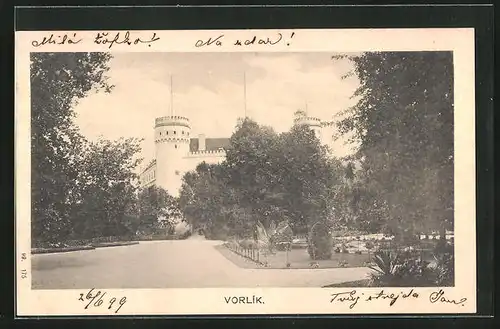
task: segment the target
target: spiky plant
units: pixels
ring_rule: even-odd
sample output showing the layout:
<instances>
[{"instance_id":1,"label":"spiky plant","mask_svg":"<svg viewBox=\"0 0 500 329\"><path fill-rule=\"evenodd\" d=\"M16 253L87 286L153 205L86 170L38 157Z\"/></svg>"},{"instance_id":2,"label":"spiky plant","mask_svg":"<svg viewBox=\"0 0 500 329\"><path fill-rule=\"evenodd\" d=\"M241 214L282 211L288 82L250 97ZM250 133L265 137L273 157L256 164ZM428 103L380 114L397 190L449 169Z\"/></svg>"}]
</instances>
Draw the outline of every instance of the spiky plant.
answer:
<instances>
[{"instance_id":1,"label":"spiky plant","mask_svg":"<svg viewBox=\"0 0 500 329\"><path fill-rule=\"evenodd\" d=\"M267 254L271 254L275 253L276 244L281 242L291 240L291 229L288 224L289 223L285 220L276 225L272 220L268 229L258 220L256 228L257 236L257 242L258 248L262 250Z\"/></svg>"},{"instance_id":2,"label":"spiky plant","mask_svg":"<svg viewBox=\"0 0 500 329\"><path fill-rule=\"evenodd\" d=\"M389 251L380 251L375 253L373 260L374 265L368 267L376 273L371 273L371 278L372 282L390 282L394 277L397 273L398 268L400 265L400 255L397 253L393 253Z\"/></svg>"},{"instance_id":3,"label":"spiky plant","mask_svg":"<svg viewBox=\"0 0 500 329\"><path fill-rule=\"evenodd\" d=\"M257 244L259 249L265 252L265 254L273 252L272 251L272 246L271 239L268 233L268 231L260 221L258 221L257 224L256 228L257 234Z\"/></svg>"}]
</instances>

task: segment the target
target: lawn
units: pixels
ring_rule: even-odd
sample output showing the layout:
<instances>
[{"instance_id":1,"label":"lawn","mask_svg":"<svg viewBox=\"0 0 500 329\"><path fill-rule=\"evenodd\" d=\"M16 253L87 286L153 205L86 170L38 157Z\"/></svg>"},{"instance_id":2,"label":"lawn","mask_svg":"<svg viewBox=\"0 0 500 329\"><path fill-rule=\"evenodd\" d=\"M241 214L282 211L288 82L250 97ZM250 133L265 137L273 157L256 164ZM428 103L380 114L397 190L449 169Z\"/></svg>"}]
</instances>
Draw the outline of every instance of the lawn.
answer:
<instances>
[{"instance_id":1,"label":"lawn","mask_svg":"<svg viewBox=\"0 0 500 329\"><path fill-rule=\"evenodd\" d=\"M288 262L291 266L287 268L287 256L285 251L277 251L274 255L264 256L260 255L259 259L262 263L267 261L268 266L266 267L240 255L230 250L226 247L221 245L215 248L225 257L236 265L243 268L253 268L284 269L288 268L295 269L303 269L312 268L312 263L317 263L319 269L329 268L350 267L365 267L370 259L369 254L359 254L333 253L331 259L327 260L312 261L306 249L292 249L288 254Z\"/></svg>"}]
</instances>

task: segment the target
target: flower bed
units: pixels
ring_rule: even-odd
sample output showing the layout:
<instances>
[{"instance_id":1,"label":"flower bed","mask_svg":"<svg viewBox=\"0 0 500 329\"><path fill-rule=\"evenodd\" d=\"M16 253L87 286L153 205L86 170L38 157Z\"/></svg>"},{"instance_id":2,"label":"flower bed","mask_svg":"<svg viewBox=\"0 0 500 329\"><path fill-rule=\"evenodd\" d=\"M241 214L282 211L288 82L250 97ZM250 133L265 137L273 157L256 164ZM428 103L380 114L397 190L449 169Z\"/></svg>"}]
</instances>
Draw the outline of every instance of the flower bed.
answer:
<instances>
[{"instance_id":1,"label":"flower bed","mask_svg":"<svg viewBox=\"0 0 500 329\"><path fill-rule=\"evenodd\" d=\"M97 248L110 247L134 245L139 244L140 241L178 240L184 237L176 235L136 235L134 236L125 236L121 237L117 236L109 237L99 237L91 239L86 239L70 240L58 243L36 243L32 249L31 254L51 253L86 250L92 250Z\"/></svg>"},{"instance_id":2,"label":"flower bed","mask_svg":"<svg viewBox=\"0 0 500 329\"><path fill-rule=\"evenodd\" d=\"M57 253L68 252L84 250L93 250L96 248L92 246L77 246L75 247L71 247L51 248L32 248L31 250L31 254L38 254Z\"/></svg>"},{"instance_id":3,"label":"flower bed","mask_svg":"<svg viewBox=\"0 0 500 329\"><path fill-rule=\"evenodd\" d=\"M93 247L97 248L114 247L121 246L136 245L140 243L138 242L110 242L106 243L97 243L92 245Z\"/></svg>"},{"instance_id":4,"label":"flower bed","mask_svg":"<svg viewBox=\"0 0 500 329\"><path fill-rule=\"evenodd\" d=\"M312 261L306 249L293 249L288 252L282 251L277 251L272 254L265 254L256 249L246 249L239 247L233 243L227 243L221 246L215 248L222 252L220 253L236 265L243 268L255 269L259 268L278 269L321 269L330 268L353 267L365 267L370 265L370 255L364 254L333 254L331 259Z\"/></svg>"}]
</instances>

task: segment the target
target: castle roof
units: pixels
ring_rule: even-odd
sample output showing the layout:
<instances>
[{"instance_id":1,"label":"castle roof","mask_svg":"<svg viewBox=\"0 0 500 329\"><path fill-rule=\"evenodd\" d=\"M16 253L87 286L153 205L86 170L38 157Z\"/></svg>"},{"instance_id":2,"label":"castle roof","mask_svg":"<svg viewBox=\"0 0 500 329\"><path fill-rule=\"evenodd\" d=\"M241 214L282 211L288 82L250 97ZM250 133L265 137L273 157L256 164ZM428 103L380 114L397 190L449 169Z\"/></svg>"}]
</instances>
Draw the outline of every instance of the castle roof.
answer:
<instances>
[{"instance_id":1,"label":"castle roof","mask_svg":"<svg viewBox=\"0 0 500 329\"><path fill-rule=\"evenodd\" d=\"M226 149L229 145L229 138L206 138L205 141L205 150L209 151L213 150L217 150L221 148L222 148ZM190 141L190 152L197 152L199 149L199 142L198 138L191 138Z\"/></svg>"}]
</instances>

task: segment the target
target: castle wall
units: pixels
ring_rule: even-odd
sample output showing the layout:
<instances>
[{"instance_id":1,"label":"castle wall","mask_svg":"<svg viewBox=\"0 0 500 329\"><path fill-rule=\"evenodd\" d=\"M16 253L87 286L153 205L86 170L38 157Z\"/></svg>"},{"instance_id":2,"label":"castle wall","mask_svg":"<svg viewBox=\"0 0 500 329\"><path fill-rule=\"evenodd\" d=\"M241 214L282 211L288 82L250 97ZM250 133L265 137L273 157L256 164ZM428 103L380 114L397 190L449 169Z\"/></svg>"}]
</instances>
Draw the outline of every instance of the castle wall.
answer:
<instances>
[{"instance_id":1,"label":"castle wall","mask_svg":"<svg viewBox=\"0 0 500 329\"><path fill-rule=\"evenodd\" d=\"M179 187L181 186L182 178L181 171L183 167L183 157L189 153L189 138L190 130L189 121L187 118L176 116L157 118L155 122L156 164L156 185L168 191L168 193L175 197L179 195Z\"/></svg>"},{"instance_id":2,"label":"castle wall","mask_svg":"<svg viewBox=\"0 0 500 329\"><path fill-rule=\"evenodd\" d=\"M225 160L226 154L223 149L210 150L206 150L205 135L200 135L198 139L198 147L199 151L194 152L190 152L190 145L191 141L189 120L187 118L178 116L168 116L155 119L155 130L156 158L140 175L141 186L146 187L156 185L168 191L168 193L175 197L179 195L183 175L189 171L195 170L198 165L203 161L209 164L218 164ZM294 124L303 124L309 126L323 145L329 145L331 152L333 144L334 124L331 122L323 122L319 119L314 117L309 117L302 111L296 111Z\"/></svg>"},{"instance_id":3,"label":"castle wall","mask_svg":"<svg viewBox=\"0 0 500 329\"><path fill-rule=\"evenodd\" d=\"M225 151L203 151L186 153L178 158L174 156L176 154L175 145L173 149L167 145L161 145L160 155L165 155L165 158L158 161L163 164L157 168L156 164L150 165L141 175L141 185L143 188L155 185L159 186L167 190L171 195L178 196L182 183L182 178L186 172L195 170L200 163L205 162L208 164L218 164L225 160ZM159 179L155 179L158 175Z\"/></svg>"},{"instance_id":4,"label":"castle wall","mask_svg":"<svg viewBox=\"0 0 500 329\"><path fill-rule=\"evenodd\" d=\"M187 170L194 170L198 164L202 162L206 162L208 164L216 164L220 163L225 160L226 154L224 151L199 151L197 152L193 152L188 154L184 159L186 168L191 168Z\"/></svg>"},{"instance_id":5,"label":"castle wall","mask_svg":"<svg viewBox=\"0 0 500 329\"><path fill-rule=\"evenodd\" d=\"M152 161L140 175L139 180L140 178L140 183L141 187L146 188L151 186L155 184L156 180L156 166L155 161Z\"/></svg>"},{"instance_id":6,"label":"castle wall","mask_svg":"<svg viewBox=\"0 0 500 329\"><path fill-rule=\"evenodd\" d=\"M205 162L208 164L216 164L220 163L225 160L225 152L217 151L199 151L197 152L191 152L184 156L182 160L181 167L178 169L181 177L187 172L195 170L200 163ZM179 184L179 189L181 186Z\"/></svg>"}]
</instances>

